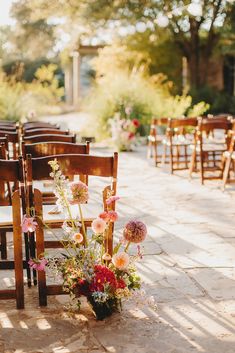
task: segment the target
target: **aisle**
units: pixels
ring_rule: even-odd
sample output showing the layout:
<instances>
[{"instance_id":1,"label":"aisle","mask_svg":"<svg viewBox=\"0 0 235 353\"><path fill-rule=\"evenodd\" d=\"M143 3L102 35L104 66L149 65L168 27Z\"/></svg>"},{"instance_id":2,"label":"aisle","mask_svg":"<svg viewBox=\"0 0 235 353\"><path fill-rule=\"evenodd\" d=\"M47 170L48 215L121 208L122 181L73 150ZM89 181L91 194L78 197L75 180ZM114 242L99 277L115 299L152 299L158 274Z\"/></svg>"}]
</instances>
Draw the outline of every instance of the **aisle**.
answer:
<instances>
[{"instance_id":1,"label":"aisle","mask_svg":"<svg viewBox=\"0 0 235 353\"><path fill-rule=\"evenodd\" d=\"M74 318L63 312L61 303L67 301L65 297L50 298L48 308L42 310L38 309L35 289L27 291L26 310L18 312L14 309L13 302L0 301L0 352L34 353L39 352L67 353L72 352L99 353L103 352L120 353L191 353L195 352L218 353L234 353L235 339L235 216L234 204L235 192L222 193L216 184L202 187L197 180L189 183L184 173L177 176L171 176L155 168L145 159L144 148L140 148L137 152L120 154L119 189L118 193L121 197L118 207L120 221L117 225L117 238L120 234L123 223L131 218L139 218L148 225L149 236L145 245L145 256L139 267L147 292L155 296L159 308L157 314L147 307L138 308L132 303L128 303L121 315L115 315L104 322L95 322L88 308L84 306L81 313Z\"/></svg>"}]
</instances>

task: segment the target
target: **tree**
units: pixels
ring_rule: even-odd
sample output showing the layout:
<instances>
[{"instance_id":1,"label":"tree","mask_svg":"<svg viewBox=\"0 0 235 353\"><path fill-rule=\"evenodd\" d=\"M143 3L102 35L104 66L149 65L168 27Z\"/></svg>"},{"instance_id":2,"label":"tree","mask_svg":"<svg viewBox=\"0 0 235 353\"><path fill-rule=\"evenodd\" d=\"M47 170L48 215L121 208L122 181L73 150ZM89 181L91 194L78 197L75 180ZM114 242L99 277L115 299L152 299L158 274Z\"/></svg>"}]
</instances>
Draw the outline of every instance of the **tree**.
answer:
<instances>
[{"instance_id":1,"label":"tree","mask_svg":"<svg viewBox=\"0 0 235 353\"><path fill-rule=\"evenodd\" d=\"M203 0L199 3L188 0L79 0L62 0L58 1L52 0L49 2L46 0L19 0L19 7L24 6L31 11L31 16L36 21L42 20L55 16L62 17L67 19L67 23L80 24L79 30L75 31L81 37L83 33L88 34L90 28L92 35L96 34L105 29L110 32L117 31L119 27L126 29L127 32L135 27L136 31L143 32L148 29L154 34L159 32L159 25L165 27L164 31L169 34L175 44L179 49L182 55L186 57L188 61L190 74L190 82L193 87L199 87L204 85L207 79L207 69L215 47L218 44L223 32L222 27L227 29L227 33L234 32L235 4L233 0ZM83 30L80 29L83 24Z\"/></svg>"}]
</instances>

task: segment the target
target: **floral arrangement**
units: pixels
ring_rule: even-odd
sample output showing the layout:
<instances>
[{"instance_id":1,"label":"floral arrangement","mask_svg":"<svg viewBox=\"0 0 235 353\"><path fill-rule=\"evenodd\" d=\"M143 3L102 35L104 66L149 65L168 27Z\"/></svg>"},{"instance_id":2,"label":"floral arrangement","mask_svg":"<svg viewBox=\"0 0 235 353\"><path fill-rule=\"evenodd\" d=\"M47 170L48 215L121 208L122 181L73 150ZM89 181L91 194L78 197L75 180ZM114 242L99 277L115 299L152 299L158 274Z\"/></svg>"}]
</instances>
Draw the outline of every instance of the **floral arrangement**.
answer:
<instances>
[{"instance_id":1,"label":"floral arrangement","mask_svg":"<svg viewBox=\"0 0 235 353\"><path fill-rule=\"evenodd\" d=\"M110 119L110 122L112 139L115 145L119 151L131 151L135 142L136 142L136 136L137 130L140 125L140 123L138 119L130 119L131 111L132 113L132 108L130 107L126 107L125 110L125 116L126 117L122 118L120 113L116 113L113 119Z\"/></svg>"},{"instance_id":2,"label":"floral arrangement","mask_svg":"<svg viewBox=\"0 0 235 353\"><path fill-rule=\"evenodd\" d=\"M147 228L143 222L136 220L129 221L125 226L123 232L123 236L111 252L107 244L107 234L113 227L113 223L117 221L118 215L114 208L114 203L120 198L111 193L107 195L105 210L91 223L92 235L87 234L84 223L82 211L82 205L88 201L89 196L88 187L80 181L69 183L61 173L59 165L56 160L49 162L52 169L50 176L54 178L55 194L58 197L57 204L63 211L66 217L63 226L63 237L61 240L64 250L62 255L53 258L48 257L44 254L40 254L38 259L30 259L29 264L31 267L39 271L44 271L47 266L63 279L63 287L80 308L80 297L85 296L97 318L101 320L110 315L116 311L120 311L123 299L138 298L137 291L145 302L146 298L141 289L141 282L135 267L135 262L142 258L140 243L143 242L147 234ZM22 226L25 231L34 231L36 227L36 223L33 218L28 217L24 217ZM79 218L72 218L71 205L78 205ZM131 256L128 251L131 244L135 244L136 248L136 254ZM154 306L154 299L150 296L149 302Z\"/></svg>"}]
</instances>

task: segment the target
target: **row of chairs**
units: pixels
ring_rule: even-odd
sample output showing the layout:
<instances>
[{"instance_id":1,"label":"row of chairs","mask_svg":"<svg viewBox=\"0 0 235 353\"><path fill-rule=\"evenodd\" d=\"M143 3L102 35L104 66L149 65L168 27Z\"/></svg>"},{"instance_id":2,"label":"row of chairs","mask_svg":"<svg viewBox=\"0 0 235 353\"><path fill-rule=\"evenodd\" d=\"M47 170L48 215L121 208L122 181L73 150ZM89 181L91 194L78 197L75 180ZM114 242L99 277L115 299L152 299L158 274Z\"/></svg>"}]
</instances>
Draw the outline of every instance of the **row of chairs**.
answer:
<instances>
[{"instance_id":1,"label":"row of chairs","mask_svg":"<svg viewBox=\"0 0 235 353\"><path fill-rule=\"evenodd\" d=\"M35 285L38 284L40 305L47 305L47 295L62 294L62 285L48 285L45 272L32 273L27 263L31 257L39 256L48 248L60 248L62 244L58 241L52 241L45 236L43 224L47 224L52 228L60 228L64 221L64 214L50 212L51 206L55 201L54 193L44 193L42 183L49 179L50 168L48 162L54 158L58 160L63 174L71 180L77 176L88 185L88 176L96 176L105 179L102 183L100 209L96 203L88 202L84 207L85 226L89 227L92 221L97 215L97 211L101 212L107 208L105 201L109 194L116 194L118 157L117 153L109 157L89 155L89 143L81 144L66 142L51 141L55 135L48 135L48 141L30 144L23 142L19 145L22 155L17 159L7 157L5 141L0 142L0 183L4 192L3 200L8 200L1 203L0 211L1 256L0 269L15 269L15 289L0 290L0 299L7 299L16 298L17 308L24 308L24 292L23 269L26 269L28 286L31 286L32 276ZM43 222L38 222L38 226L35 233L22 235L21 223L23 214L31 214L33 208L36 219L43 219ZM7 248L7 233L13 230L13 238L14 260L8 259ZM113 231L113 224L107 229L106 250L112 255ZM25 133L27 129L24 125L19 133L22 142L23 140L21 134ZM24 252L21 250L24 242ZM115 209L115 202L111 208Z\"/></svg>"},{"instance_id":2,"label":"row of chairs","mask_svg":"<svg viewBox=\"0 0 235 353\"><path fill-rule=\"evenodd\" d=\"M225 178L224 170L230 170L233 163L233 157L228 163L228 158L231 154L233 140L232 138L234 125L233 118L229 116L210 116L202 118L189 118L169 119L165 118L153 120L151 125L150 134L148 138L148 157L154 157L156 166L161 165L169 164L171 173L177 170L182 170L189 169L189 175L191 179L193 172L200 172L201 182L203 185L205 180L218 179L223 179L224 186L228 181L230 175L228 171ZM158 153L160 145L163 150L162 154ZM215 175L213 172L217 172Z\"/></svg>"}]
</instances>

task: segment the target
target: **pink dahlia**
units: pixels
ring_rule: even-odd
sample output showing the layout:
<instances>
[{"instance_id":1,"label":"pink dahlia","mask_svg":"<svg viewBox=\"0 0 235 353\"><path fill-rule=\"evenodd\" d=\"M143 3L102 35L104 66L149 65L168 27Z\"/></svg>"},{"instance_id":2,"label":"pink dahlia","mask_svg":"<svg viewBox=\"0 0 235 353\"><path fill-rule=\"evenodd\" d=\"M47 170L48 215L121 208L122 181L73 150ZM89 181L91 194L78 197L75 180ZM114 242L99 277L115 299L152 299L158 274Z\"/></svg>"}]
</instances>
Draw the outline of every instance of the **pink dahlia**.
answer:
<instances>
[{"instance_id":1,"label":"pink dahlia","mask_svg":"<svg viewBox=\"0 0 235 353\"><path fill-rule=\"evenodd\" d=\"M45 268L48 262L45 258L41 258L43 259L30 259L28 262L29 266L34 269L38 271L45 271Z\"/></svg>"},{"instance_id":2,"label":"pink dahlia","mask_svg":"<svg viewBox=\"0 0 235 353\"><path fill-rule=\"evenodd\" d=\"M112 211L112 210L108 212L108 214L110 222L116 222L118 219L118 215L116 211Z\"/></svg>"},{"instance_id":3,"label":"pink dahlia","mask_svg":"<svg viewBox=\"0 0 235 353\"><path fill-rule=\"evenodd\" d=\"M70 188L72 195L72 200L70 200L70 203L73 204L83 204L87 202L88 200L88 189L87 185L80 181L75 182L71 183Z\"/></svg>"},{"instance_id":4,"label":"pink dahlia","mask_svg":"<svg viewBox=\"0 0 235 353\"><path fill-rule=\"evenodd\" d=\"M106 200L106 204L109 205L114 202L120 199L120 197L118 196L112 196L107 199Z\"/></svg>"},{"instance_id":5,"label":"pink dahlia","mask_svg":"<svg viewBox=\"0 0 235 353\"><path fill-rule=\"evenodd\" d=\"M137 129L140 125L140 123L138 119L133 119L132 122L133 124Z\"/></svg>"},{"instance_id":6,"label":"pink dahlia","mask_svg":"<svg viewBox=\"0 0 235 353\"><path fill-rule=\"evenodd\" d=\"M108 284L111 289L115 290L117 287L117 280L115 275L114 272L105 266L99 265L95 265L94 270L94 276L90 285L90 290L91 292L98 291L102 291L102 293L105 289L105 285L107 285Z\"/></svg>"},{"instance_id":7,"label":"pink dahlia","mask_svg":"<svg viewBox=\"0 0 235 353\"><path fill-rule=\"evenodd\" d=\"M103 212L99 214L99 218L100 218L106 222L110 221L109 220L109 213L106 211Z\"/></svg>"},{"instance_id":8,"label":"pink dahlia","mask_svg":"<svg viewBox=\"0 0 235 353\"><path fill-rule=\"evenodd\" d=\"M105 230L106 226L106 222L102 219L101 218L97 218L94 220L93 221L91 225L92 229L95 234L102 234Z\"/></svg>"},{"instance_id":9,"label":"pink dahlia","mask_svg":"<svg viewBox=\"0 0 235 353\"><path fill-rule=\"evenodd\" d=\"M35 219L32 217L27 217L27 215L25 214L22 219L22 225L21 223L22 231L25 233L30 232L34 232L36 230L37 222L33 220Z\"/></svg>"},{"instance_id":10,"label":"pink dahlia","mask_svg":"<svg viewBox=\"0 0 235 353\"><path fill-rule=\"evenodd\" d=\"M124 229L123 234L124 237L128 242L139 243L145 240L147 234L147 230L146 226L143 222L139 221L132 220L127 223Z\"/></svg>"}]
</instances>

